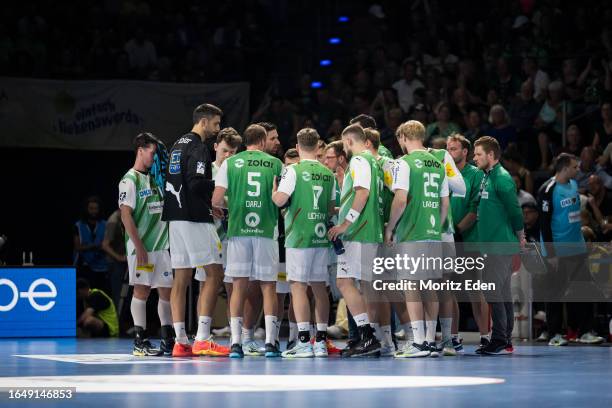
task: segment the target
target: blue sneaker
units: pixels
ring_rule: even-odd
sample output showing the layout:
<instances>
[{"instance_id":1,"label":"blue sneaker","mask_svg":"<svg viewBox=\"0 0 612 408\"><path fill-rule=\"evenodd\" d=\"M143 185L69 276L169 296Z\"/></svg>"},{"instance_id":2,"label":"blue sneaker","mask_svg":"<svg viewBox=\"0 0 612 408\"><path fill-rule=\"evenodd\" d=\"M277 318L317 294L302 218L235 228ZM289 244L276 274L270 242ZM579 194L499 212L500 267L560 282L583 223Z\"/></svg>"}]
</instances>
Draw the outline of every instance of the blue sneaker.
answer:
<instances>
[{"instance_id":1,"label":"blue sneaker","mask_svg":"<svg viewBox=\"0 0 612 408\"><path fill-rule=\"evenodd\" d=\"M281 353L279 349L275 344L267 343L265 346L265 357L270 358L280 357Z\"/></svg>"},{"instance_id":2,"label":"blue sneaker","mask_svg":"<svg viewBox=\"0 0 612 408\"><path fill-rule=\"evenodd\" d=\"M231 358L244 358L244 354L242 348L243 347L239 344L233 344L231 347L230 353L229 356Z\"/></svg>"}]
</instances>

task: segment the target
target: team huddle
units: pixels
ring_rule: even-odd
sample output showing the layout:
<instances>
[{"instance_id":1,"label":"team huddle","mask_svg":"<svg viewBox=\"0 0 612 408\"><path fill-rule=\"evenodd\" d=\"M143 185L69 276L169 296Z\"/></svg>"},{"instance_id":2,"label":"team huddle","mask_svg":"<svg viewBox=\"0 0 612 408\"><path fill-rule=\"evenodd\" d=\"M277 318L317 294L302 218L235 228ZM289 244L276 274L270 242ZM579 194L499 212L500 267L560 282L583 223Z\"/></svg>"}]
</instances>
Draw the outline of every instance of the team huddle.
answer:
<instances>
[{"instance_id":1,"label":"team huddle","mask_svg":"<svg viewBox=\"0 0 612 408\"><path fill-rule=\"evenodd\" d=\"M499 155L499 146L494 138L484 137L475 142L474 166L466 162L472 145L461 134L448 137L446 149L424 148L425 128L419 121L408 121L397 128L396 137L404 155L396 160L382 144L373 119L362 114L343 130L341 140L325 145L315 129L305 128L297 132L297 146L286 153L284 163L271 154L278 143L277 129L270 123L250 124L241 135L231 127L219 129L223 112L214 105L202 104L194 110L192 131L180 137L168 151L154 135L145 132L135 137L136 162L119 183L119 206L125 230L130 283L134 288L131 309L135 330L133 355L186 357L195 355L240 357L257 356L292 358L324 357L337 352L343 357L392 356L398 358L452 356L463 350L458 334L458 301L451 295L429 291L412 291L399 301L372 290L374 258L399 253L431 257L455 256L453 241L459 235L464 242L480 242L475 226L478 201L487 189L488 170ZM472 309L482 337L477 353L512 353L510 320L493 329L495 343L488 338L488 308L481 293L472 299ZM330 303L330 285L337 287L357 328L344 349L339 351L327 337ZM211 334L212 317L222 284L227 292L230 347L215 342ZM185 330L186 295L194 271L201 290L197 302L198 330L192 343ZM158 311L162 337L159 348L152 345L146 334L146 302L152 287L159 293ZM279 335L287 292L291 295L292 324L287 350L280 350ZM395 279L422 280L442 280L443 270L423 267L407 275L398 270ZM397 351L391 331L391 313L395 313L408 336L406 346ZM262 308L265 324L265 345L254 342L253 331ZM214 161L205 142L214 139ZM442 336L440 344L436 343L436 329L439 320ZM247 148L236 154L241 144Z\"/></svg>"}]
</instances>

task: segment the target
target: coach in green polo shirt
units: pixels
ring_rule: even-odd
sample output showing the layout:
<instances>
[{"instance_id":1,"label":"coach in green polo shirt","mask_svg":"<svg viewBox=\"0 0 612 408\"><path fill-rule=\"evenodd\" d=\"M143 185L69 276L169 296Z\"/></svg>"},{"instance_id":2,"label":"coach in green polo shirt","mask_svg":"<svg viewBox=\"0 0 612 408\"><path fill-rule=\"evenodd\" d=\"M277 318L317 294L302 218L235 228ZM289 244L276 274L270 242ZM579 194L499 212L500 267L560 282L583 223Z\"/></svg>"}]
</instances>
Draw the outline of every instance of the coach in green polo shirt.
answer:
<instances>
[{"instance_id":1,"label":"coach in green polo shirt","mask_svg":"<svg viewBox=\"0 0 612 408\"><path fill-rule=\"evenodd\" d=\"M490 344L482 350L486 354L509 354L513 352L511 337L514 321L514 314L511 296L510 282L512 270L512 258L525 244L522 214L515 192L516 188L511 176L499 163L501 152L499 144L493 137L484 136L475 141L474 158L477 167L485 172L479 191L480 199L477 209L477 225L481 251L485 257L484 280L495 284L495 290L484 294L491 307L493 324Z\"/></svg>"}]
</instances>

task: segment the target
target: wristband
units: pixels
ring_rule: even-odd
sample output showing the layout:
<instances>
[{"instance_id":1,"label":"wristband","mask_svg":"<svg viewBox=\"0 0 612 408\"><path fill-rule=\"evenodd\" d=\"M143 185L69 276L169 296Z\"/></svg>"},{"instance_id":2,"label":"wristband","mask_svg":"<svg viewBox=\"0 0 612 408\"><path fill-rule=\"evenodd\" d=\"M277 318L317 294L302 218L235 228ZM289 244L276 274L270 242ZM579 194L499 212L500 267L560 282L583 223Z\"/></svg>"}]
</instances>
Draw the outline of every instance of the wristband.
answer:
<instances>
[{"instance_id":1,"label":"wristband","mask_svg":"<svg viewBox=\"0 0 612 408\"><path fill-rule=\"evenodd\" d=\"M349 221L350 223L354 223L358 218L360 215L360 213L355 210L351 208L347 214L345 218L345 220Z\"/></svg>"}]
</instances>

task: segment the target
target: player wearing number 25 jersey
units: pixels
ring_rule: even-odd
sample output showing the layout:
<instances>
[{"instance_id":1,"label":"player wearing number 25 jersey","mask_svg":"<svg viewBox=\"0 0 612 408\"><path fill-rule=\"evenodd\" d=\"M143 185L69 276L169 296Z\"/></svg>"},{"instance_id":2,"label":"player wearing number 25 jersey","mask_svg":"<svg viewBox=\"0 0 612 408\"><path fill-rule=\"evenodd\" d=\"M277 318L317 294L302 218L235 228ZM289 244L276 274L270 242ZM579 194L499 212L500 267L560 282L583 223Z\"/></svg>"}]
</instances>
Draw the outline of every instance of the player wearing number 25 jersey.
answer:
<instances>
[{"instance_id":1,"label":"player wearing number 25 jersey","mask_svg":"<svg viewBox=\"0 0 612 408\"><path fill-rule=\"evenodd\" d=\"M251 125L243 132L247 150L231 157L222 164L217 174L212 202L214 206L224 207L226 194L229 213L228 232L228 255L226 274L233 278L233 291L230 304L231 349L230 357L241 359L244 355L241 344L242 318L249 280L258 280L262 291L266 324L266 355L270 357L280 356L280 352L275 345L276 321L276 285L279 257L277 237L278 210L271 199L274 179L281 174L282 164L280 160L262 151L265 145L266 129L259 125Z\"/></svg>"}]
</instances>

